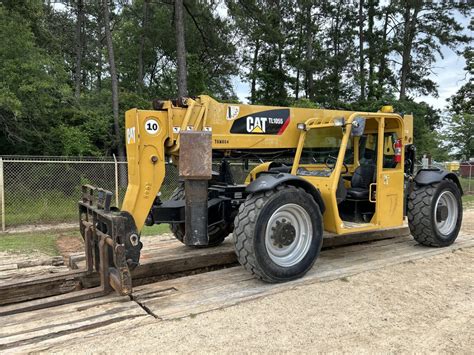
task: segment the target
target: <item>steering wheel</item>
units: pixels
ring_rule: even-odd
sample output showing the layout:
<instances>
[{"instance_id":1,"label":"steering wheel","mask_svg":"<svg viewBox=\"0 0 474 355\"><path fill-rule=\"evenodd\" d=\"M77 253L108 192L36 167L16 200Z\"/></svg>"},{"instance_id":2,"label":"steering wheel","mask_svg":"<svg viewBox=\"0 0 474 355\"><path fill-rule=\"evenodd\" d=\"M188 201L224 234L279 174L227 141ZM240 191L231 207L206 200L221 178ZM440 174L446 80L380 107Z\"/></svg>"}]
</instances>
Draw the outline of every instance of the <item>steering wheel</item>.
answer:
<instances>
[{"instance_id":1,"label":"steering wheel","mask_svg":"<svg viewBox=\"0 0 474 355\"><path fill-rule=\"evenodd\" d=\"M331 171L334 170L335 167L337 162L337 158L334 157L329 155L326 159L325 163L326 165ZM343 165L345 169L344 175L345 174L347 174L349 170L348 167L344 161L343 160ZM330 161L334 161L333 162L331 165Z\"/></svg>"}]
</instances>

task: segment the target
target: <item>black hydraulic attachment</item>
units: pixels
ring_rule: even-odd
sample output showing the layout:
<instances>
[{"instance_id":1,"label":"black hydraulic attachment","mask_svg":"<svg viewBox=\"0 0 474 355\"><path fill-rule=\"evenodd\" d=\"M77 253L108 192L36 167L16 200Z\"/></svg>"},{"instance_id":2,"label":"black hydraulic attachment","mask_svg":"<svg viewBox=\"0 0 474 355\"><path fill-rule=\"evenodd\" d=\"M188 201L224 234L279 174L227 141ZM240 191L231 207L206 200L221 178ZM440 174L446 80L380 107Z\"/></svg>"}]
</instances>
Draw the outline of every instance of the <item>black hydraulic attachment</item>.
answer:
<instances>
[{"instance_id":1,"label":"black hydraulic attachment","mask_svg":"<svg viewBox=\"0 0 474 355\"><path fill-rule=\"evenodd\" d=\"M112 192L86 185L82 189L82 198L79 203L80 221L80 230L85 242L85 249L87 270L92 273L94 270L100 273L102 290L106 293L115 290L118 294L127 295L132 292L132 282L130 270L138 265L142 244L133 219L127 212L119 211L116 207L111 207Z\"/></svg>"}]
</instances>

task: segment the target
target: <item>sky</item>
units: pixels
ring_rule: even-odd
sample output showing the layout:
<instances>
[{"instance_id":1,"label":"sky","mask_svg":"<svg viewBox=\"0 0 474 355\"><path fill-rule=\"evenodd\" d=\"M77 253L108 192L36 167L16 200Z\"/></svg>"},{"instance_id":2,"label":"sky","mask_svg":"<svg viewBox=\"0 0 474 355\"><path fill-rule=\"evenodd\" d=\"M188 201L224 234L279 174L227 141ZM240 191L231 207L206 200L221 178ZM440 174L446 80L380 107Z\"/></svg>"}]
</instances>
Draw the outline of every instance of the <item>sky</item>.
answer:
<instances>
[{"instance_id":1,"label":"sky","mask_svg":"<svg viewBox=\"0 0 474 355\"><path fill-rule=\"evenodd\" d=\"M437 55L437 61L433 70L434 73L429 77L438 84L438 98L431 95L414 97L415 102L426 102L434 107L438 109L444 109L448 104L446 100L457 92L460 87L466 82L466 73L464 70L465 64L465 57L459 55L447 47L442 48L443 58ZM250 92L250 87L248 82L244 82L238 77L234 77L233 82L234 90L240 101L246 103L248 102L247 98ZM469 23L468 18L457 13L455 17L466 29ZM467 34L473 35L473 33L466 30ZM226 12L221 10L224 16Z\"/></svg>"}]
</instances>

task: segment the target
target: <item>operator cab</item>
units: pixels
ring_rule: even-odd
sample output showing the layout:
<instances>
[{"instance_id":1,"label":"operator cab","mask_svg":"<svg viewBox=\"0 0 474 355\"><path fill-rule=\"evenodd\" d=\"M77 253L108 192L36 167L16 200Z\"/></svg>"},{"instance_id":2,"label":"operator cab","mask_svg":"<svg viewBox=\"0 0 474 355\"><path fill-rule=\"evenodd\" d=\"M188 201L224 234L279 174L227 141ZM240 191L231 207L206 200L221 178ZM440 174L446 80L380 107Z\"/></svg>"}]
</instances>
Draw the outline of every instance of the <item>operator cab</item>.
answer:
<instances>
[{"instance_id":1,"label":"operator cab","mask_svg":"<svg viewBox=\"0 0 474 355\"><path fill-rule=\"evenodd\" d=\"M392 223L383 214L388 212L398 221L403 219L403 179L404 181L402 154L396 155L396 146L403 131L403 122L398 115L380 113L379 118L375 113L368 117L358 116L348 120L344 118L312 119L305 124L298 127L303 131L292 171L295 174L309 181L320 190L327 208L324 218L326 230L343 233L355 228L369 228ZM381 179L383 187L378 186ZM380 201L384 200L384 207Z\"/></svg>"}]
</instances>

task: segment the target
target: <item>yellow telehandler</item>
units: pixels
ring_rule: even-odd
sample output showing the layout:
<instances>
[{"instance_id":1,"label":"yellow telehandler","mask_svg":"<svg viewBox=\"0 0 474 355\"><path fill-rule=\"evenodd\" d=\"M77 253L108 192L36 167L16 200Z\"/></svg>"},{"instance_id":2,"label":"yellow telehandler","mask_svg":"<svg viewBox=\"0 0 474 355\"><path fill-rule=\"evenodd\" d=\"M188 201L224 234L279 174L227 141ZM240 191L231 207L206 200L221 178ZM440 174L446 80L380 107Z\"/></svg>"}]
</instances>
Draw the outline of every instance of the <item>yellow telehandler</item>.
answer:
<instances>
[{"instance_id":1,"label":"yellow telehandler","mask_svg":"<svg viewBox=\"0 0 474 355\"><path fill-rule=\"evenodd\" d=\"M175 237L184 244L195 247L217 246L232 232L238 260L247 270L266 282L282 282L301 277L312 267L321 249L324 230L338 234L372 231L401 226L406 215L410 230L416 241L426 246L441 247L454 243L462 222L461 184L454 173L438 169L424 169L414 172L415 148L413 141L413 116L394 113L392 107L384 106L377 113L220 103L208 96L202 96L154 102L154 110L133 109L126 112L126 139L128 170L128 187L121 209L111 206L112 192L85 185L79 207L81 233L85 239L87 268L100 271L103 284L121 294L129 294L132 290L130 271L139 264L141 247L140 232L144 225L168 223ZM165 164L170 162L178 166L181 183L167 201L162 201L159 192L165 177ZM235 184L229 162L239 158L244 164L257 157L262 162L252 169L243 184ZM218 173L212 170L213 161L219 164Z\"/></svg>"}]
</instances>

